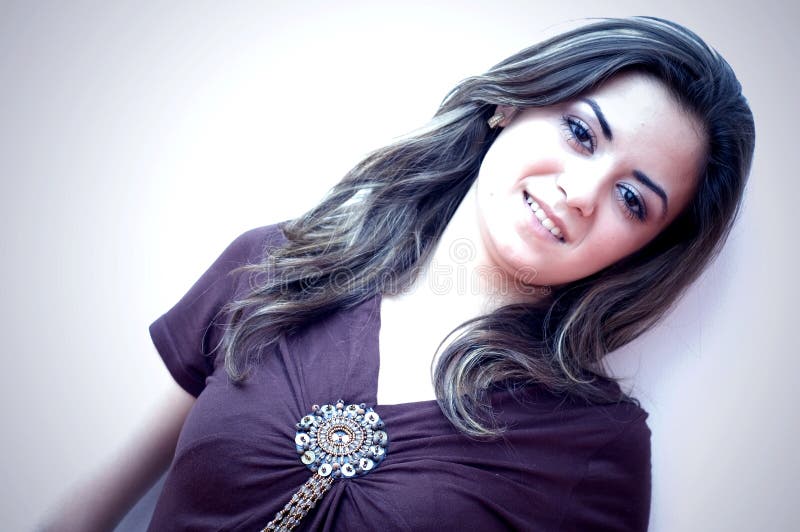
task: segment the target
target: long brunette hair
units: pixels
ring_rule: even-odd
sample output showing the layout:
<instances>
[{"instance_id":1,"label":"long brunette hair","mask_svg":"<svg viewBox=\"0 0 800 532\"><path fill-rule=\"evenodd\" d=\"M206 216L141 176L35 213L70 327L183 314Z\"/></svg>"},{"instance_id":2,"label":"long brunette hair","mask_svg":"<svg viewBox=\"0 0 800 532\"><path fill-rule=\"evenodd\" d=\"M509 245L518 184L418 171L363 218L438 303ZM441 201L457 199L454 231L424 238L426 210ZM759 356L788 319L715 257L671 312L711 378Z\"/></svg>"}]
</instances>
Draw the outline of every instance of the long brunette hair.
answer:
<instances>
[{"instance_id":1,"label":"long brunette hair","mask_svg":"<svg viewBox=\"0 0 800 532\"><path fill-rule=\"evenodd\" d=\"M499 63L484 74L464 80L449 93L429 124L415 133L369 155L346 175L315 209L281 226L288 242L268 255L263 264L248 268L255 272L270 270L268 280L257 285L247 297L228 305L231 320L221 345L230 379L242 381L260 349L332 312L353 307L380 293L396 292L410 285L420 267L425 264L452 216L476 178L483 158L498 133L486 125L497 104L522 108L547 106L579 97L620 72L637 71L656 77L702 126L709 142L695 197L673 223L643 249L592 276L554 289L551 297L537 303L508 305L463 324L452 342L442 352L433 376L440 409L458 429L471 436L491 436L503 430L492 423L488 390L496 385L517 386L536 381L555 392L593 402L629 400L608 378L601 362L605 354L633 340L660 319L721 249L738 211L754 150L753 118L730 65L691 31L675 23L650 17L600 20L529 47Z\"/></svg>"}]
</instances>

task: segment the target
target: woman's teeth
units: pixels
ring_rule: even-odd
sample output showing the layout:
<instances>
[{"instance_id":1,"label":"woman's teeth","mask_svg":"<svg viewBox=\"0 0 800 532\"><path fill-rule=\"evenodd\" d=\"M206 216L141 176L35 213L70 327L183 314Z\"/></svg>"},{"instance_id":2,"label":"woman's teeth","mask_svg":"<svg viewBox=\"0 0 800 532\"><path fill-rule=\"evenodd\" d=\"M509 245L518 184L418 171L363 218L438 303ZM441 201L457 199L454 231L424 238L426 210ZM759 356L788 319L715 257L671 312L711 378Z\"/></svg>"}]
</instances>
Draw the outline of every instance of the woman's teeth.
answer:
<instances>
[{"instance_id":1,"label":"woman's teeth","mask_svg":"<svg viewBox=\"0 0 800 532\"><path fill-rule=\"evenodd\" d=\"M525 200L540 223L555 236L563 241L561 231L552 220L548 218L546 214L534 200L525 192Z\"/></svg>"}]
</instances>

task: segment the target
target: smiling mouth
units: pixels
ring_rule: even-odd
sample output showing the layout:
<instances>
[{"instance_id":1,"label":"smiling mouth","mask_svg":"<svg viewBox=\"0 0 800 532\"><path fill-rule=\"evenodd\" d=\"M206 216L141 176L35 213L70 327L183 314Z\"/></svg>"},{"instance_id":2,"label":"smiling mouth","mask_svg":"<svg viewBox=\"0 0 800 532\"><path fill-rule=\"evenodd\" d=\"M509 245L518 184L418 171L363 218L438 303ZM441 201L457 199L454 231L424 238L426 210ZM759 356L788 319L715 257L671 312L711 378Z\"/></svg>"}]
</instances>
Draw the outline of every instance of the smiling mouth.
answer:
<instances>
[{"instance_id":1,"label":"smiling mouth","mask_svg":"<svg viewBox=\"0 0 800 532\"><path fill-rule=\"evenodd\" d=\"M526 202L537 220L546 229L557 239L562 242L565 242L561 229L548 217L546 213L533 198L528 195L527 192L523 192L525 202Z\"/></svg>"}]
</instances>

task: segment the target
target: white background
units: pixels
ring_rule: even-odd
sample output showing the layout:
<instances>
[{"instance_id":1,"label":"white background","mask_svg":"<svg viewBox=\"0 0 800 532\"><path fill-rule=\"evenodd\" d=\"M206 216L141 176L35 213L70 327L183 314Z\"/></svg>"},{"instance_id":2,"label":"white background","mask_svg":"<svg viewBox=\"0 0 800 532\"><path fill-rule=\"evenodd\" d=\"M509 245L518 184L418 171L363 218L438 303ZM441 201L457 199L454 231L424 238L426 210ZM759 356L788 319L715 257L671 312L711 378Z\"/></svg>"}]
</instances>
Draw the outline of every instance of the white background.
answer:
<instances>
[{"instance_id":1,"label":"white background","mask_svg":"<svg viewBox=\"0 0 800 532\"><path fill-rule=\"evenodd\" d=\"M563 22L590 16L658 15L688 25L724 54L739 75L756 116L758 134L756 158L744 212L722 257L661 326L611 358L618 371L629 376L651 417L654 484L651 531L787 530L797 523L798 436L795 394L800 386L797 336L790 331L797 297L796 179L798 171L797 6L776 0L715 2L653 1L329 2L306 0L302 2L0 2L0 247L3 259L0 280L2 353L0 487L0 529L28 530L50 504L73 483L106 459L153 405L170 380L147 335L147 325L170 307L234 237L247 229L293 217L310 207L365 153L426 122L448 90L463 77L480 72L515 51L564 28Z\"/></svg>"}]
</instances>

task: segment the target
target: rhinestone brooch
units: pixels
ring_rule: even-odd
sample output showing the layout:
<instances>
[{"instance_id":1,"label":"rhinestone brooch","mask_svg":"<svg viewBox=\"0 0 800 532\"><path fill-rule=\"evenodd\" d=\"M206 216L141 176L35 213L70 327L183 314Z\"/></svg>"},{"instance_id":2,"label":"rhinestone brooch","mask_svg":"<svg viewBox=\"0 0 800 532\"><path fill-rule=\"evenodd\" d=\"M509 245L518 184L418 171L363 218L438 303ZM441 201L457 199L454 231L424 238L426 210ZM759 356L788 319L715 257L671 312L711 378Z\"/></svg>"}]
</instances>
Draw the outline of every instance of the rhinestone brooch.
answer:
<instances>
[{"instance_id":1,"label":"rhinestone brooch","mask_svg":"<svg viewBox=\"0 0 800 532\"><path fill-rule=\"evenodd\" d=\"M300 488L262 531L291 531L324 495L336 479L347 479L365 475L379 465L385 457L389 438L384 428L384 423L376 412L364 404L346 404L341 399L334 404L312 405L312 412L302 417L296 426L295 447L301 462L315 474Z\"/></svg>"}]
</instances>

